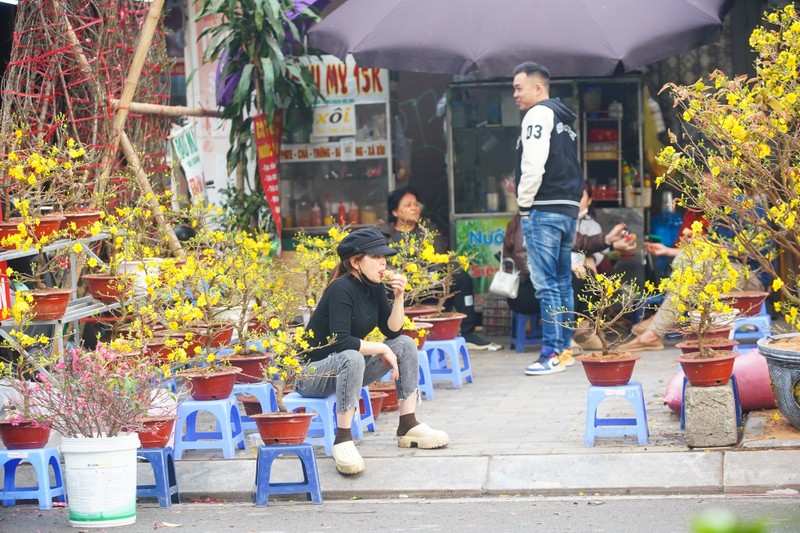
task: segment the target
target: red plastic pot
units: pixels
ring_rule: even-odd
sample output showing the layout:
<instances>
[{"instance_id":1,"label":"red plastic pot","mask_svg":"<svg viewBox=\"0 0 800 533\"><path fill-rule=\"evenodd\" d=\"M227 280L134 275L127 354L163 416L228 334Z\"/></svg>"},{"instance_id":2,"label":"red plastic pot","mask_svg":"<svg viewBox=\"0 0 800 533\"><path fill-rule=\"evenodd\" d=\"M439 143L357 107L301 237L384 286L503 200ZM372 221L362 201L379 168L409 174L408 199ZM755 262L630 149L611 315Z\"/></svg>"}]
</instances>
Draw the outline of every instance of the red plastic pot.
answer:
<instances>
[{"instance_id":1,"label":"red plastic pot","mask_svg":"<svg viewBox=\"0 0 800 533\"><path fill-rule=\"evenodd\" d=\"M737 352L721 352L718 356L711 358L696 358L691 356L694 354L688 354L677 357L675 361L679 362L686 377L690 384L701 387L706 387L724 385L729 381L733 371L734 361L738 354Z\"/></svg>"},{"instance_id":2,"label":"red plastic pot","mask_svg":"<svg viewBox=\"0 0 800 533\"><path fill-rule=\"evenodd\" d=\"M411 338L415 340L417 344L418 349L422 349L424 345L428 333L433 326L431 323L425 322L415 322L416 327L417 326L416 330L407 329L402 330L402 334Z\"/></svg>"},{"instance_id":3,"label":"red plastic pot","mask_svg":"<svg viewBox=\"0 0 800 533\"><path fill-rule=\"evenodd\" d=\"M729 293L723 294L720 299L723 302L740 311L739 316L757 316L760 312L762 304L768 295L768 292L750 291L737 291Z\"/></svg>"},{"instance_id":4,"label":"red plastic pot","mask_svg":"<svg viewBox=\"0 0 800 533\"><path fill-rule=\"evenodd\" d=\"M420 317L427 323L431 323L431 327L427 336L427 340L437 341L440 340L449 340L453 339L458 335L462 320L467 316L461 313L447 313L440 316L426 316Z\"/></svg>"},{"instance_id":5,"label":"red plastic pot","mask_svg":"<svg viewBox=\"0 0 800 533\"><path fill-rule=\"evenodd\" d=\"M218 369L214 371L201 371L203 370L179 372L178 375L188 380L191 387L191 397L195 400L199 401L224 399L229 397L233 390L237 374L241 372L240 368L226 366L224 369Z\"/></svg>"},{"instance_id":6,"label":"red plastic pot","mask_svg":"<svg viewBox=\"0 0 800 533\"><path fill-rule=\"evenodd\" d=\"M36 449L45 447L49 439L51 428L32 421L23 421L13 425L10 420L2 420L0 423L0 438L7 449L11 450L24 449Z\"/></svg>"},{"instance_id":7,"label":"red plastic pot","mask_svg":"<svg viewBox=\"0 0 800 533\"><path fill-rule=\"evenodd\" d=\"M266 366L272 355L263 353L254 353L250 355L244 355L226 356L222 359L228 362L232 366L243 369L241 373L237 375L236 383L256 383L262 381L263 377L262 366Z\"/></svg>"},{"instance_id":8,"label":"red plastic pot","mask_svg":"<svg viewBox=\"0 0 800 533\"><path fill-rule=\"evenodd\" d=\"M385 399L389 395L384 392L376 392L370 391L369 394L370 401L373 418L377 421L379 415L382 409L383 404ZM365 408L363 398L359 398L359 403L360 413L365 413Z\"/></svg>"},{"instance_id":9,"label":"red plastic pot","mask_svg":"<svg viewBox=\"0 0 800 533\"><path fill-rule=\"evenodd\" d=\"M412 320L421 316L433 314L440 310L438 307L431 305L418 305L420 306L406 307L404 309L404 314Z\"/></svg>"},{"instance_id":10,"label":"red plastic pot","mask_svg":"<svg viewBox=\"0 0 800 533\"><path fill-rule=\"evenodd\" d=\"M311 421L316 415L316 413L306 413L287 412L283 413L271 413L255 414L252 416L262 440L265 445L288 444L297 444L301 443L305 440Z\"/></svg>"},{"instance_id":11,"label":"red plastic pot","mask_svg":"<svg viewBox=\"0 0 800 533\"><path fill-rule=\"evenodd\" d=\"M28 291L33 298L32 309L35 320L56 320L62 318L65 314L71 298L73 291L72 289L37 289Z\"/></svg>"},{"instance_id":12,"label":"red plastic pot","mask_svg":"<svg viewBox=\"0 0 800 533\"><path fill-rule=\"evenodd\" d=\"M733 326L724 326L726 327L716 328L706 333L705 338L709 340L714 339L728 339ZM697 335L690 330L686 329L682 331L683 337L685 341L697 341Z\"/></svg>"},{"instance_id":13,"label":"red plastic pot","mask_svg":"<svg viewBox=\"0 0 800 533\"><path fill-rule=\"evenodd\" d=\"M139 421L146 429L137 430L137 432L142 448L162 448L166 446L170 439L174 430L175 421L177 420L177 416L161 416L157 417L148 417Z\"/></svg>"},{"instance_id":14,"label":"red plastic pot","mask_svg":"<svg viewBox=\"0 0 800 533\"><path fill-rule=\"evenodd\" d=\"M581 362L585 373L588 379L592 385L607 387L625 385L630 381L635 363L641 356L637 354L631 354L627 357L619 358L610 358L602 359L596 354L588 354L575 357L575 359Z\"/></svg>"},{"instance_id":15,"label":"red plastic pot","mask_svg":"<svg viewBox=\"0 0 800 533\"><path fill-rule=\"evenodd\" d=\"M724 339L707 339L704 344L704 348L712 349L716 351L722 351L726 352L731 351L740 343L736 340ZM698 340L686 340L675 345L679 348L684 355L698 352Z\"/></svg>"},{"instance_id":16,"label":"red plastic pot","mask_svg":"<svg viewBox=\"0 0 800 533\"><path fill-rule=\"evenodd\" d=\"M399 410L399 401L394 382L376 382L369 386L370 394L377 392L386 394L386 396L383 400L381 405L380 412L387 412Z\"/></svg>"},{"instance_id":17,"label":"red plastic pot","mask_svg":"<svg viewBox=\"0 0 800 533\"><path fill-rule=\"evenodd\" d=\"M120 301L126 296L130 296L129 292L132 287L132 282L129 278L124 280L120 276L105 274L84 274L80 278L85 281L87 285L87 289L93 298L104 303L112 303Z\"/></svg>"}]
</instances>

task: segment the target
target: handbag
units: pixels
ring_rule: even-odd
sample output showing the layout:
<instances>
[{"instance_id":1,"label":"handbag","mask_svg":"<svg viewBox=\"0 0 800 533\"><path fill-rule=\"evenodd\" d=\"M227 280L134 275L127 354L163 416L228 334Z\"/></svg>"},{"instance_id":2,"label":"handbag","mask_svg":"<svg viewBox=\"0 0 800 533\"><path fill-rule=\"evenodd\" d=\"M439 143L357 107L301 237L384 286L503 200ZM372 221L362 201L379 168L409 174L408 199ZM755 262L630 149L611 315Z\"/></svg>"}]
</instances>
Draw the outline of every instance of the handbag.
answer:
<instances>
[{"instance_id":1,"label":"handbag","mask_svg":"<svg viewBox=\"0 0 800 533\"><path fill-rule=\"evenodd\" d=\"M501 254L500 270L495 273L489 288L489 292L501 296L512 299L517 299L520 281L520 272L512 258L503 258ZM509 262L511 266L511 272L506 271L506 265Z\"/></svg>"}]
</instances>

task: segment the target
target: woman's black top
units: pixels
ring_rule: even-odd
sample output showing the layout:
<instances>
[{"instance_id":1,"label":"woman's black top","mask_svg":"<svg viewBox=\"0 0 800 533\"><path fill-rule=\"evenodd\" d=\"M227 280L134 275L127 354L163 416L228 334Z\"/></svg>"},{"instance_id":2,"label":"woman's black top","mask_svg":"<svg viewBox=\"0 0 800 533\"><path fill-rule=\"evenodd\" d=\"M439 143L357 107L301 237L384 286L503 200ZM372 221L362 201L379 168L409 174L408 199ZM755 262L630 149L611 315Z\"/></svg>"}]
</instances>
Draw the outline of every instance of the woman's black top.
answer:
<instances>
[{"instance_id":1,"label":"woman's black top","mask_svg":"<svg viewBox=\"0 0 800 533\"><path fill-rule=\"evenodd\" d=\"M367 280L362 281L351 275L346 275L334 281L323 294L321 299L308 324L308 329L313 331L314 338L309 342L314 347L325 343L328 337L335 335L335 342L331 345L312 351L307 358L311 361L320 361L332 353L359 349L361 341L377 326L388 339L399 337L400 331L391 331L388 326L388 321L392 308L383 283L373 283Z\"/></svg>"}]
</instances>

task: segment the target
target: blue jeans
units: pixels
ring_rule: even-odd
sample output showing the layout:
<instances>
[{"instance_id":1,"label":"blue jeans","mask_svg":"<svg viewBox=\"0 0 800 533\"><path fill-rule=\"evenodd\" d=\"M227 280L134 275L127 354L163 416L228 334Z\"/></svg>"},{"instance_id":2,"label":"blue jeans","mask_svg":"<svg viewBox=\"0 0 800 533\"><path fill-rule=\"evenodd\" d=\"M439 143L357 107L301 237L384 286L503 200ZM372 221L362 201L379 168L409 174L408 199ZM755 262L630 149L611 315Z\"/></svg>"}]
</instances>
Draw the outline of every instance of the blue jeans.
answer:
<instances>
[{"instance_id":1,"label":"blue jeans","mask_svg":"<svg viewBox=\"0 0 800 533\"><path fill-rule=\"evenodd\" d=\"M562 214L533 210L528 218L520 219L525 243L528 253L528 264L536 296L541 305L543 327L542 355L551 355L570 348L572 339L572 330L562 325L575 319L571 313L560 313L564 311L574 311L574 298L571 279L571 255L576 229L576 219Z\"/></svg>"}]
</instances>

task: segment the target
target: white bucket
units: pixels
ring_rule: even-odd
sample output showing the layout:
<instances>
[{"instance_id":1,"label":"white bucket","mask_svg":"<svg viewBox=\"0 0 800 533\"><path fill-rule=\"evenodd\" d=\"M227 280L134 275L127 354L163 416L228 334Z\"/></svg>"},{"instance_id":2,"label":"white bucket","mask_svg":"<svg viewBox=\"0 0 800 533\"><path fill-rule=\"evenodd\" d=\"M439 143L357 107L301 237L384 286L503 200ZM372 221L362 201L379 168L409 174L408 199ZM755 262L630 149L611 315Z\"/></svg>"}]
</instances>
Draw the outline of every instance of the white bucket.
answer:
<instances>
[{"instance_id":1,"label":"white bucket","mask_svg":"<svg viewBox=\"0 0 800 533\"><path fill-rule=\"evenodd\" d=\"M118 266L118 273L130 275L133 279L134 285L134 294L138 296L145 293L148 287L147 278L159 275L163 258L150 258L144 261L122 261Z\"/></svg>"},{"instance_id":2,"label":"white bucket","mask_svg":"<svg viewBox=\"0 0 800 533\"><path fill-rule=\"evenodd\" d=\"M140 444L136 432L113 437L95 438L62 438L61 449L64 461L70 524L75 527L99 528L134 524L136 520L136 504L137 464L136 451Z\"/></svg>"}]
</instances>

